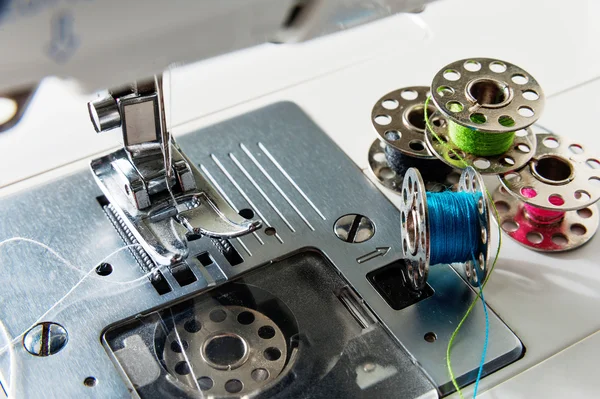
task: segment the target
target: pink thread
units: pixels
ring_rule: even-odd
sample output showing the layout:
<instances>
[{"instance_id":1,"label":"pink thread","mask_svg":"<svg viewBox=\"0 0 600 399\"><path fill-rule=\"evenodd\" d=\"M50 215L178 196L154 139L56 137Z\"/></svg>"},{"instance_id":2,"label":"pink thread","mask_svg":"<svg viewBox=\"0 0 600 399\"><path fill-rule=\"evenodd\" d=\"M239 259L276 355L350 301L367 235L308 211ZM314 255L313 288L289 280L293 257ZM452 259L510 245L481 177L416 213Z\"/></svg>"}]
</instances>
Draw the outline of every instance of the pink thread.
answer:
<instances>
[{"instance_id":1,"label":"pink thread","mask_svg":"<svg viewBox=\"0 0 600 399\"><path fill-rule=\"evenodd\" d=\"M538 208L529 204L525 204L524 207L529 218L533 221L539 224L552 224L562 220L564 213L563 211L557 211ZM548 200L552 205L561 206L565 203L563 199L560 195L550 195ZM537 193L533 188L522 188L521 193L528 198L536 197Z\"/></svg>"}]
</instances>

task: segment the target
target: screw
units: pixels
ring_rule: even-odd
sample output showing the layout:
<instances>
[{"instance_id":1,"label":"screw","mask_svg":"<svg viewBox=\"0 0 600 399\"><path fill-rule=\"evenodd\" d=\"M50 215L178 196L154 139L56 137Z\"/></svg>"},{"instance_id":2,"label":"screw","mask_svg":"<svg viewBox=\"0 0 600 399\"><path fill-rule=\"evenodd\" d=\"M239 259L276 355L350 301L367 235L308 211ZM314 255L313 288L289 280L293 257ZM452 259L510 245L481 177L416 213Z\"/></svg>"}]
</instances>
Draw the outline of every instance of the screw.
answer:
<instances>
[{"instance_id":1,"label":"screw","mask_svg":"<svg viewBox=\"0 0 600 399\"><path fill-rule=\"evenodd\" d=\"M341 217L335 222L334 231L337 237L346 242L353 243L360 243L369 240L375 233L375 227L372 221L366 216L355 214L349 214Z\"/></svg>"},{"instance_id":2,"label":"screw","mask_svg":"<svg viewBox=\"0 0 600 399\"><path fill-rule=\"evenodd\" d=\"M372 363L367 363L363 365L363 371L369 373L373 372L376 368L376 365Z\"/></svg>"},{"instance_id":3,"label":"screw","mask_svg":"<svg viewBox=\"0 0 600 399\"><path fill-rule=\"evenodd\" d=\"M66 346L68 339L67 331L61 325L51 322L42 322L31 328L25 335L23 341L24 347L31 355L43 357L52 355L57 353Z\"/></svg>"}]
</instances>

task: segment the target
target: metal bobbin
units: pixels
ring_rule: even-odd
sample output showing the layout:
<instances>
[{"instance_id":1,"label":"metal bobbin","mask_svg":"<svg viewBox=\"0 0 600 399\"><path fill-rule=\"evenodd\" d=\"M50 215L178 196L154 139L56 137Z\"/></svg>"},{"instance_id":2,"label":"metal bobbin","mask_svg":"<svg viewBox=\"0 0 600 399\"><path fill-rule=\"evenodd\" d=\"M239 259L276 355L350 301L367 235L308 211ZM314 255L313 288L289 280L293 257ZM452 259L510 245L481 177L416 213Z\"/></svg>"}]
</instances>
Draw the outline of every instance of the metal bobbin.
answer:
<instances>
[{"instance_id":1,"label":"metal bobbin","mask_svg":"<svg viewBox=\"0 0 600 399\"><path fill-rule=\"evenodd\" d=\"M536 153L527 166L522 169L499 176L502 185L495 191L493 197L498 213L500 226L509 236L521 244L532 249L547 252L555 252L571 250L581 246L591 239L598 229L599 221L598 210L593 204L600 199L600 161L586 152L584 146L569 139L552 134L537 134L538 145ZM565 212L563 216L552 222L540 221L526 210L525 203L545 210Z\"/></svg>"},{"instance_id":2,"label":"metal bobbin","mask_svg":"<svg viewBox=\"0 0 600 399\"><path fill-rule=\"evenodd\" d=\"M440 138L441 142L428 130L426 136L427 143L438 158L454 168L464 168L466 164L485 174L497 174L519 169L529 161L535 151L536 142L533 131L529 128L540 116L544 107L544 94L539 84L527 71L507 62L485 58L473 58L454 62L441 69L434 77L431 88L432 100L438 110L429 117L434 118L441 116L459 125L490 134L516 132L514 142L510 149L502 154L491 156L482 156L466 153L455 145L448 133L448 126L432 126L435 134Z\"/></svg>"},{"instance_id":3,"label":"metal bobbin","mask_svg":"<svg viewBox=\"0 0 600 399\"><path fill-rule=\"evenodd\" d=\"M425 287L429 271L431 255L429 216L425 186L418 170L414 168L410 168L404 177L400 207L402 228L401 232L402 246L407 268L407 277L413 289L420 290ZM464 263L463 276L472 286L479 286L478 273L484 280L487 273L490 246L489 245L489 216L487 198L482 177L472 167L467 167L462 173L458 186L458 191L474 193L478 198L478 210L481 234L477 253L474 260L469 260ZM479 269L479 273L474 272Z\"/></svg>"},{"instance_id":4,"label":"metal bobbin","mask_svg":"<svg viewBox=\"0 0 600 399\"><path fill-rule=\"evenodd\" d=\"M276 379L285 366L287 355L286 338L278 326L267 316L255 310L240 306L206 306L187 320L183 320L167 335L162 357L166 368L179 387L187 392L197 393L198 387L206 397L239 397L255 392Z\"/></svg>"},{"instance_id":5,"label":"metal bobbin","mask_svg":"<svg viewBox=\"0 0 600 399\"><path fill-rule=\"evenodd\" d=\"M374 127L380 136L380 140L375 140L370 147L368 155L370 168L375 176L382 185L400 193L404 176L398 174L390 166L387 161L385 151L387 145L405 155L416 159L437 161L436 157L426 144L425 137L424 103L429 95L429 87L423 86L413 86L399 89L386 94L377 101L372 110L371 119ZM438 182L426 182L430 191L439 190L457 183L460 175L453 171ZM430 119L431 123L437 126L447 125L445 120L441 115ZM430 114L436 110L431 104L428 111Z\"/></svg>"}]
</instances>

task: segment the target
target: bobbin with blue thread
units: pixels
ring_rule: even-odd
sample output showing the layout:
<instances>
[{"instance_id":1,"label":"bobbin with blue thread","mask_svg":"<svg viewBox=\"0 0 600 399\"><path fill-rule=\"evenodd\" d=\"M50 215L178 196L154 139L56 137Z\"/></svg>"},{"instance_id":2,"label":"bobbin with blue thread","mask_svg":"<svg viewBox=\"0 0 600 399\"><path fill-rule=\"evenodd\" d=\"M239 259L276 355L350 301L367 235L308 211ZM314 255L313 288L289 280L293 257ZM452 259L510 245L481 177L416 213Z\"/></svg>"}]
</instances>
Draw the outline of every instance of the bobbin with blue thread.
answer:
<instances>
[{"instance_id":1,"label":"bobbin with blue thread","mask_svg":"<svg viewBox=\"0 0 600 399\"><path fill-rule=\"evenodd\" d=\"M369 165L374 175L382 185L397 192L401 191L403 176L411 166L420 169L429 191L441 190L458 182L460 173L440 161L432 154L425 141L424 103L429 93L429 88L425 86L413 86L399 89L386 94L377 101L372 110L371 119L374 127L380 136L380 140L375 140L369 150ZM431 120L433 124L441 126L447 122L441 117L436 117ZM429 105L430 112L436 111L434 107Z\"/></svg>"},{"instance_id":2,"label":"bobbin with blue thread","mask_svg":"<svg viewBox=\"0 0 600 399\"><path fill-rule=\"evenodd\" d=\"M431 102L437 110L428 118L444 117L449 122L444 126L433 125L427 131L426 140L432 151L440 160L455 168L473 167L479 172L485 174L499 174L518 169L527 164L535 152L536 146L535 136L530 126L537 121L544 108L544 95L540 86L531 74L516 65L500 60L484 58L471 58L454 62L441 69L434 77L431 88ZM460 147L452 137L455 133L452 129L462 132L463 138L483 140L484 135L489 140L497 138L501 148L499 153L493 152L490 145L490 154L477 155L474 147L470 152Z\"/></svg>"},{"instance_id":3,"label":"bobbin with blue thread","mask_svg":"<svg viewBox=\"0 0 600 399\"><path fill-rule=\"evenodd\" d=\"M463 172L458 183L458 193L427 193L421 176L417 169L412 168L407 171L403 183L400 208L401 216L401 231L402 247L406 264L407 278L412 288L416 290L421 290L425 287L431 262L442 263L464 263L463 276L472 286L477 286L483 282L487 274L490 247L489 242L490 233L489 228L489 209L483 181L480 174L468 166ZM434 237L432 232L438 230L431 226L436 223L442 223L447 220L435 220L428 204L428 196L435 195L450 195L463 193L473 194L470 198L466 196L467 200L472 200L472 215L469 215L473 224L468 227L473 229L476 233L466 245L471 249L469 254L460 259L444 260L444 254L434 253L438 245L432 245L433 241L449 239L453 237ZM470 239L462 232L456 232L455 239ZM452 214L455 209L447 209L448 218L453 217ZM462 217L466 215L455 215L455 217ZM457 220L448 220L452 222Z\"/></svg>"},{"instance_id":4,"label":"bobbin with blue thread","mask_svg":"<svg viewBox=\"0 0 600 399\"><path fill-rule=\"evenodd\" d=\"M537 134L537 152L525 168L498 176L501 184L494 192L493 198L499 217L498 223L504 232L520 244L531 249L544 252L558 252L572 250L583 245L591 239L598 229L600 221L598 210L594 205L600 198L600 158L588 152L589 148L574 140L554 134Z\"/></svg>"}]
</instances>

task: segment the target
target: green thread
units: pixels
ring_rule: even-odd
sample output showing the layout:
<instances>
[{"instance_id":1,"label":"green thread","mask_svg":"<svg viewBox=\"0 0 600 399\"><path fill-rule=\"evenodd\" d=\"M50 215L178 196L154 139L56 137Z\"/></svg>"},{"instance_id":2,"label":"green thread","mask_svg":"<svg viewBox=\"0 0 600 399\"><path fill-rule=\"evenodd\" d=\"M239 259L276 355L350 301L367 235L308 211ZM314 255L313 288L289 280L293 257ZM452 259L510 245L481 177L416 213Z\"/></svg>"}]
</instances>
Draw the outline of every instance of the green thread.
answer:
<instances>
[{"instance_id":1,"label":"green thread","mask_svg":"<svg viewBox=\"0 0 600 399\"><path fill-rule=\"evenodd\" d=\"M510 149L514 141L515 136L515 132L497 133L488 133L469 128L458 124L455 122L448 120L448 131L450 138L458 148L467 153L482 156L490 156L502 154ZM485 122L485 117L481 114L472 114L471 119L476 123L480 123Z\"/></svg>"},{"instance_id":2,"label":"green thread","mask_svg":"<svg viewBox=\"0 0 600 399\"><path fill-rule=\"evenodd\" d=\"M446 357L446 364L452 383L459 395L461 399L464 399L462 392L456 380L451 363L451 350L455 339L463 325L474 308L477 302L481 297L481 292L486 285L490 278L498 260L502 244L502 233L499 223L498 225L498 245L491 268L486 278L481 286L476 298L472 302L456 328L452 334L447 346ZM424 106L424 115L426 126L440 144L447 145L434 131L429 119L427 110L431 97L427 97ZM498 211L493 200L490 192L486 189L486 193L489 199L497 220L500 220ZM463 164L465 167L469 165L454 149L450 148L450 149Z\"/></svg>"}]
</instances>

